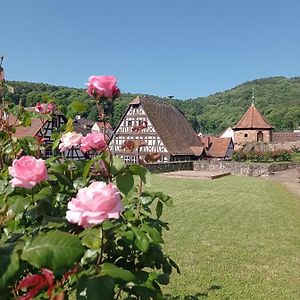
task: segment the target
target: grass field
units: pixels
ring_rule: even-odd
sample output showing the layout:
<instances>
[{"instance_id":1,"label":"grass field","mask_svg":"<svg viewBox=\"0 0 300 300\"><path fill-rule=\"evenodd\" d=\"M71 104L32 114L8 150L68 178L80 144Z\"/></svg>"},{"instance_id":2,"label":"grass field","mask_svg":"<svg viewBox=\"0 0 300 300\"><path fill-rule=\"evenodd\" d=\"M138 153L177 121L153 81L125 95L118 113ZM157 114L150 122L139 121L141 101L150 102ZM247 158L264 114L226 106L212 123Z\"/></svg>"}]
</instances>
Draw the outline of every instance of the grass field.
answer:
<instances>
[{"instance_id":1,"label":"grass field","mask_svg":"<svg viewBox=\"0 0 300 300\"><path fill-rule=\"evenodd\" d=\"M171 295L170 299L180 299L185 296L190 299L300 299L300 200L288 192L278 183L256 178L230 176L211 181L166 178L155 174L151 189L159 190L173 197L175 207L164 210L164 219L170 223L170 231L165 234L165 249L181 268L181 275L172 274L171 283L166 287L165 292Z\"/></svg>"}]
</instances>

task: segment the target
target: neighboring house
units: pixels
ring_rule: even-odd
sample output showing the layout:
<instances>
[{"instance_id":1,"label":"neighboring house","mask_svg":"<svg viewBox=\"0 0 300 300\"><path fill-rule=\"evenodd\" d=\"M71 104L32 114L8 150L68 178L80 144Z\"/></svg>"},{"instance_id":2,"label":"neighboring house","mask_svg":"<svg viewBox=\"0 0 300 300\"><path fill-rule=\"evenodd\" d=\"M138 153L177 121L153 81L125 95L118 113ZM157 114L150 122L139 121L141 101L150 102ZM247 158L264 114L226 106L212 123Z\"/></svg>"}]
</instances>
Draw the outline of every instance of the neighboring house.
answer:
<instances>
[{"instance_id":1,"label":"neighboring house","mask_svg":"<svg viewBox=\"0 0 300 300\"><path fill-rule=\"evenodd\" d=\"M50 121L42 116L39 118L32 118L31 125L26 127L22 126L17 126L15 133L12 135L17 138L32 137L43 138L46 149L45 153L43 155L48 158L52 155L52 145L53 141L51 138L52 133L55 128L59 128L64 125L68 121L63 114L59 113L55 113ZM12 115L9 115L8 118L9 125L15 126L18 125L18 121L16 117ZM34 108L26 108L29 110L34 110Z\"/></svg>"},{"instance_id":2,"label":"neighboring house","mask_svg":"<svg viewBox=\"0 0 300 300\"><path fill-rule=\"evenodd\" d=\"M106 122L104 126L104 123L102 122L94 122L94 123L91 129L92 132L99 132L104 133L104 130L105 132L105 133L109 139L111 138L113 134L113 130L110 124L111 123ZM105 127L105 130L104 129Z\"/></svg>"},{"instance_id":3,"label":"neighboring house","mask_svg":"<svg viewBox=\"0 0 300 300\"><path fill-rule=\"evenodd\" d=\"M80 128L82 128L86 130L87 132L91 132L92 130L92 128L95 123L94 121L89 119L83 118L79 115L78 115L76 116L75 116L74 120L74 124L78 124Z\"/></svg>"},{"instance_id":4,"label":"neighboring house","mask_svg":"<svg viewBox=\"0 0 300 300\"><path fill-rule=\"evenodd\" d=\"M143 160L147 154L156 154L161 156L159 162L182 161L199 159L203 154L204 148L197 135L190 125L181 111L172 105L159 101L154 100L148 96L138 96L130 102L126 111L114 132L109 144L112 153L122 158L126 163L136 163L140 156ZM145 141L146 146L141 147L139 153L136 151L131 152L125 150L122 146L126 141Z\"/></svg>"},{"instance_id":5,"label":"neighboring house","mask_svg":"<svg viewBox=\"0 0 300 300\"><path fill-rule=\"evenodd\" d=\"M219 135L220 138L231 138L234 144L234 130L230 127L228 127L224 132Z\"/></svg>"},{"instance_id":6,"label":"neighboring house","mask_svg":"<svg viewBox=\"0 0 300 300\"><path fill-rule=\"evenodd\" d=\"M17 126L14 134L13 135L14 137L19 138L30 137L43 138L46 150L42 155L46 158L50 157L53 153L52 152L52 147L53 141L51 137L53 130L60 128L67 123L66 117L60 112L55 112L52 116L50 121L41 114L41 118L32 118L30 126ZM82 153L79 149L72 149L64 152L64 157L71 159L85 159L87 156ZM9 125L14 126L18 125L18 121L16 117L12 115L9 115L8 118ZM78 124L74 123L74 131L79 133L86 134L87 132ZM29 110L34 110L34 108L25 108Z\"/></svg>"},{"instance_id":7,"label":"neighboring house","mask_svg":"<svg viewBox=\"0 0 300 300\"><path fill-rule=\"evenodd\" d=\"M232 138L223 138L212 136L203 136L201 139L205 147L205 153L208 159L209 158L218 159L231 160L232 158L233 153L234 149L234 144L232 140Z\"/></svg>"},{"instance_id":8,"label":"neighboring house","mask_svg":"<svg viewBox=\"0 0 300 300\"><path fill-rule=\"evenodd\" d=\"M259 142L268 143L272 142L272 134L273 128L257 109L253 103L244 115L239 121L233 128L234 132L234 141L235 145L239 146L243 146L248 143Z\"/></svg>"}]
</instances>

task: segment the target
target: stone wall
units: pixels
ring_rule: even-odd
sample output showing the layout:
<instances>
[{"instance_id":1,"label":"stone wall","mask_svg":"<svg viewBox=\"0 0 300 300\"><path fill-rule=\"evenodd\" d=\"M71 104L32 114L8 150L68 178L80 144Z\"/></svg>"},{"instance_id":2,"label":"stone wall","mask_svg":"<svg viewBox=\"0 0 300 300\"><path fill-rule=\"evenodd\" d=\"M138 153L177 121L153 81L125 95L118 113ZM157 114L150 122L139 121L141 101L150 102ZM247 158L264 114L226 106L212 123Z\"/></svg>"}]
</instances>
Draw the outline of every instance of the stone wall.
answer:
<instances>
[{"instance_id":1,"label":"stone wall","mask_svg":"<svg viewBox=\"0 0 300 300\"><path fill-rule=\"evenodd\" d=\"M149 171L153 173L162 173L178 171L183 170L193 170L193 162L191 161L187 161L183 162L175 162L163 163L159 163L147 164L146 166Z\"/></svg>"},{"instance_id":2,"label":"stone wall","mask_svg":"<svg viewBox=\"0 0 300 300\"><path fill-rule=\"evenodd\" d=\"M296 163L274 163L270 164L258 163L250 163L226 161L202 160L194 161L193 166L194 171L202 171L225 172L229 172L234 175L255 176L270 175L277 171L281 171L287 169L300 167L300 164Z\"/></svg>"},{"instance_id":3,"label":"stone wall","mask_svg":"<svg viewBox=\"0 0 300 300\"><path fill-rule=\"evenodd\" d=\"M294 163L290 162L282 163L249 163L229 161L205 160L199 160L197 161L176 162L162 163L155 163L146 165L148 170L153 173L164 173L177 171L184 170L205 171L218 172L228 172L233 175L254 176L264 176L272 174L275 172L295 168L300 168L300 163Z\"/></svg>"},{"instance_id":4,"label":"stone wall","mask_svg":"<svg viewBox=\"0 0 300 300\"><path fill-rule=\"evenodd\" d=\"M300 141L296 141L294 142L286 142L270 143L269 146L270 150L296 150L294 149L300 150Z\"/></svg>"}]
</instances>

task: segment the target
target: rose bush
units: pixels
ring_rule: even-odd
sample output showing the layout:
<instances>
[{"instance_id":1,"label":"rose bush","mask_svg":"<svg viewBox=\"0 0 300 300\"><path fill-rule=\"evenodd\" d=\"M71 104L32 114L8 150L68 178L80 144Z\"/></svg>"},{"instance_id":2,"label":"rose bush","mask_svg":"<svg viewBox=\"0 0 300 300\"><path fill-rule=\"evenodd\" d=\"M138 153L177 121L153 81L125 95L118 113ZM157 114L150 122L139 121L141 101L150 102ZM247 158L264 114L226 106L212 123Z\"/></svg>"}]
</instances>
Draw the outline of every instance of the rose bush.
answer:
<instances>
[{"instance_id":1,"label":"rose bush","mask_svg":"<svg viewBox=\"0 0 300 300\"><path fill-rule=\"evenodd\" d=\"M69 121L64 132L53 134L53 151L55 155L45 160L34 158L43 154L40 147L43 140L38 141L33 138L18 140L13 135L14 129L0 116L1 131L0 142L4 149L0 154L0 299L61 299L129 299L163 299L161 285L168 284L170 275L175 268L179 273L178 265L163 251L163 232L168 229L168 224L161 219L164 206L172 206L172 199L160 192L147 191L150 175L145 167L137 164L127 165L118 157L112 156L107 145L104 134L93 134L82 138L74 133ZM96 81L97 76L92 76L92 82L88 89L89 94L93 95L99 111L99 118L105 114L105 101L112 103L110 97L114 97L118 91L115 80L108 80L105 86ZM79 161L66 160L59 152L73 147L81 148L85 152L96 150L90 159ZM31 112L26 112L21 106L15 107L1 103L0 109L8 114L13 114L21 121L17 124L29 124ZM139 142L130 146L138 149L143 145ZM149 156L147 161L155 161L155 156ZM31 154L17 158L18 154Z\"/></svg>"}]
</instances>

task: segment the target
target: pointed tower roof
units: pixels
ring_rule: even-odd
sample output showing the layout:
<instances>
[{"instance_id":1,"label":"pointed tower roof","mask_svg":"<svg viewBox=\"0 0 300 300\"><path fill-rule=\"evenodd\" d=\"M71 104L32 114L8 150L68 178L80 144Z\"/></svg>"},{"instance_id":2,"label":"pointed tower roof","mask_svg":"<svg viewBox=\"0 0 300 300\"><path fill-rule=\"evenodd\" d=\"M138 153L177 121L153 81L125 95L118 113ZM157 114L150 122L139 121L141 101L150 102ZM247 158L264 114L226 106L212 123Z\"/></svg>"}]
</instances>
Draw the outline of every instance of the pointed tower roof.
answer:
<instances>
[{"instance_id":1,"label":"pointed tower roof","mask_svg":"<svg viewBox=\"0 0 300 300\"><path fill-rule=\"evenodd\" d=\"M273 128L261 114L257 109L254 104L253 102L252 104L244 115L239 121L233 128L234 130L241 129L273 129Z\"/></svg>"}]
</instances>

